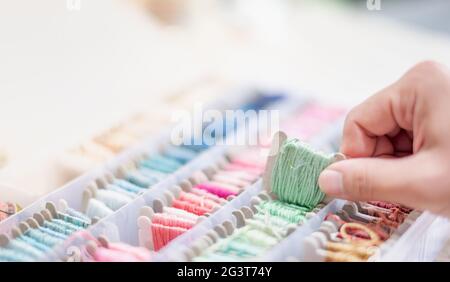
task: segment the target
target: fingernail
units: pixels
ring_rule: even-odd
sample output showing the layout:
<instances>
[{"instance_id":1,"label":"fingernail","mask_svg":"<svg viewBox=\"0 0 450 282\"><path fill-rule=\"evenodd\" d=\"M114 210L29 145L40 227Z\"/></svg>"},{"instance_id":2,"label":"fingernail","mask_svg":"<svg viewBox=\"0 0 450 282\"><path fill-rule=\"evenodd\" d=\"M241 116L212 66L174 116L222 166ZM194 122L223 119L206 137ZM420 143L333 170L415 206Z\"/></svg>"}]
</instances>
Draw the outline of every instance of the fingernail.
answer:
<instances>
[{"instance_id":1,"label":"fingernail","mask_svg":"<svg viewBox=\"0 0 450 282\"><path fill-rule=\"evenodd\" d=\"M327 169L323 171L320 175L318 182L320 189L325 193L331 195L341 195L343 192L343 178L341 173L337 171Z\"/></svg>"}]
</instances>

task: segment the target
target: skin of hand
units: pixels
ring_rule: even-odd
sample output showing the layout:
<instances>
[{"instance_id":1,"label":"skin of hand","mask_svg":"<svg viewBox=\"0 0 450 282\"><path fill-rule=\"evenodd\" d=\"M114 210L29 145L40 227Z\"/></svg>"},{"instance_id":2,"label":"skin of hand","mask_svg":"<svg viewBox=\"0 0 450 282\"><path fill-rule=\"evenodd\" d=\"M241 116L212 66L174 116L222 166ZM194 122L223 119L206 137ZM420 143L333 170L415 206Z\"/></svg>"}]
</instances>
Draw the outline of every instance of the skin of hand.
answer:
<instances>
[{"instance_id":1,"label":"skin of hand","mask_svg":"<svg viewBox=\"0 0 450 282\"><path fill-rule=\"evenodd\" d=\"M319 176L319 185L322 191L331 196L352 200L377 200L398 203L421 210L428 210L436 214L450 217L450 71L443 65L429 60L418 64L411 69L396 82L372 96L349 112L345 121L341 151L349 158L331 165Z\"/></svg>"}]
</instances>

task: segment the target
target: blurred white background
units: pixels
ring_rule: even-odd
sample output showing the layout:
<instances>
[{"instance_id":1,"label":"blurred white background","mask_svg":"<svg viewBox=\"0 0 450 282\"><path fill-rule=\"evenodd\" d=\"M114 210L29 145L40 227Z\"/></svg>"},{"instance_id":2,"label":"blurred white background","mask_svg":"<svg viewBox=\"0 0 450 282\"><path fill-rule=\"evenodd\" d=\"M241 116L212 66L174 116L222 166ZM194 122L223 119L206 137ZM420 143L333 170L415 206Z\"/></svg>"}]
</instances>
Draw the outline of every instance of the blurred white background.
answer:
<instances>
[{"instance_id":1,"label":"blurred white background","mask_svg":"<svg viewBox=\"0 0 450 282\"><path fill-rule=\"evenodd\" d=\"M0 174L0 183L24 189L35 189L39 186L48 186L54 173L51 162L45 162L55 153L88 138L138 110L151 110L161 95L208 76L216 76L240 84L251 84L288 89L304 89L312 91L318 99L348 106L354 105L395 80L414 64L425 59L433 59L450 65L450 37L448 1L393 1L381 0L381 11L368 11L366 1L224 0L220 1L182 0L0 0L0 149L7 153L9 163Z\"/></svg>"}]
</instances>

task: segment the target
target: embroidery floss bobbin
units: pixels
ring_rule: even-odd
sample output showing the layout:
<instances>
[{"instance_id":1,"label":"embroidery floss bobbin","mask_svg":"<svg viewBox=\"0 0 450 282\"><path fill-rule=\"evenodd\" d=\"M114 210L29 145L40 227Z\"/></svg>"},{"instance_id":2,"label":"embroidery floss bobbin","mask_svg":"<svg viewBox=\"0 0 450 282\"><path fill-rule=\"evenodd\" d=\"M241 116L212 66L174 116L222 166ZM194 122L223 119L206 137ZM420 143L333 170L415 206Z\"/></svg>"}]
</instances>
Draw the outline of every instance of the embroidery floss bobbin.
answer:
<instances>
[{"instance_id":1,"label":"embroidery floss bobbin","mask_svg":"<svg viewBox=\"0 0 450 282\"><path fill-rule=\"evenodd\" d=\"M314 150L304 143L296 139L287 140L286 135L282 132L278 132L275 136L268 159L263 179L264 188L270 193L275 194L280 201L302 206L312 209L323 200L326 195L320 191L318 185L318 179L321 172L332 163L346 158L340 152L333 155L327 155Z\"/></svg>"},{"instance_id":2,"label":"embroidery floss bobbin","mask_svg":"<svg viewBox=\"0 0 450 282\"><path fill-rule=\"evenodd\" d=\"M333 162L333 156L328 156L319 152L314 151L305 144L296 139L293 139L285 142L282 146L273 169L271 185L273 193L277 195L279 199L285 202L312 208L322 201L325 194L320 191L317 181L320 174L325 168Z\"/></svg>"}]
</instances>

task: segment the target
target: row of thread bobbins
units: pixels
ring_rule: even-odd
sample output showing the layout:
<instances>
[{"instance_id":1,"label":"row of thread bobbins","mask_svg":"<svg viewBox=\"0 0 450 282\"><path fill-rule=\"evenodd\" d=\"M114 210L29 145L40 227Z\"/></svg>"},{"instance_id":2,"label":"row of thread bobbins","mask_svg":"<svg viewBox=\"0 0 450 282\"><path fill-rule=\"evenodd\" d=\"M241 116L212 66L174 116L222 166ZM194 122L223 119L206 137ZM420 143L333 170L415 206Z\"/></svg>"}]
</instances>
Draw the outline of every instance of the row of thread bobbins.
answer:
<instances>
[{"instance_id":1,"label":"row of thread bobbins","mask_svg":"<svg viewBox=\"0 0 450 282\"><path fill-rule=\"evenodd\" d=\"M251 150L246 152L240 152L239 155L231 156L222 160L215 166L211 166L204 170L194 173L188 181L181 182L179 187L173 187L172 192L168 191L165 195L165 199L158 199L154 201L152 208L145 206L142 210L143 215L138 219L139 229L142 245L157 251L168 244L169 242L187 231L197 224L203 217L208 216L237 195L242 192L245 188L249 187L258 180L264 168L264 161L261 157L260 162L248 161L253 153Z\"/></svg>"},{"instance_id":2,"label":"row of thread bobbins","mask_svg":"<svg viewBox=\"0 0 450 282\"><path fill-rule=\"evenodd\" d=\"M325 204L320 204L312 209L308 209L284 203L277 200L271 195L264 191L253 197L248 205L244 205L239 209L232 212L234 219L225 221L195 241L181 253L180 259L190 261L232 261L253 260L261 256L270 249L294 231L308 219L313 217Z\"/></svg>"},{"instance_id":3,"label":"row of thread bobbins","mask_svg":"<svg viewBox=\"0 0 450 282\"><path fill-rule=\"evenodd\" d=\"M46 207L39 212L30 217L11 229L11 236L4 234L0 235L0 261L34 261L43 259L48 255L52 253L55 246L64 242L76 233L87 228L95 222L88 218L81 213L69 207L64 200L60 200L60 207L59 211L52 202L47 202Z\"/></svg>"},{"instance_id":4,"label":"row of thread bobbins","mask_svg":"<svg viewBox=\"0 0 450 282\"><path fill-rule=\"evenodd\" d=\"M167 178L199 155L203 151L181 146L174 146L170 145L162 147L160 152L152 154L145 154L118 167L115 173L106 173L95 181L89 184L83 192L83 205L82 209L85 214L91 218L95 217L102 218L112 214L116 211L147 191L154 185Z\"/></svg>"},{"instance_id":5,"label":"row of thread bobbins","mask_svg":"<svg viewBox=\"0 0 450 282\"><path fill-rule=\"evenodd\" d=\"M342 261L346 262L359 261L371 261L375 260L381 256L383 251L391 247L397 240L411 225L420 214L420 211L414 211L401 205L377 201L370 202L348 202L339 210L333 213L328 214L318 230L306 238L303 243L305 254L304 260L309 261ZM292 261L296 258L290 258Z\"/></svg>"}]
</instances>

